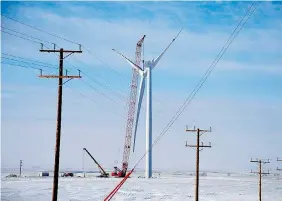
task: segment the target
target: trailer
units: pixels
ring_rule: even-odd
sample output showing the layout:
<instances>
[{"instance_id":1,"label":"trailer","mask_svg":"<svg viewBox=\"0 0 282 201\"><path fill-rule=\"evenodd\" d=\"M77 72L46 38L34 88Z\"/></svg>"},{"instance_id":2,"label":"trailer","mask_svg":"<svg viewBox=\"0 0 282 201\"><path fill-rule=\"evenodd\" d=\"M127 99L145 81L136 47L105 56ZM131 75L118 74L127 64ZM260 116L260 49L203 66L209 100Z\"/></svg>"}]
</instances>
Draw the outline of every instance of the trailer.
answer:
<instances>
[{"instance_id":1,"label":"trailer","mask_svg":"<svg viewBox=\"0 0 282 201\"><path fill-rule=\"evenodd\" d=\"M49 176L49 172L40 172L39 175L41 177L48 177Z\"/></svg>"}]
</instances>

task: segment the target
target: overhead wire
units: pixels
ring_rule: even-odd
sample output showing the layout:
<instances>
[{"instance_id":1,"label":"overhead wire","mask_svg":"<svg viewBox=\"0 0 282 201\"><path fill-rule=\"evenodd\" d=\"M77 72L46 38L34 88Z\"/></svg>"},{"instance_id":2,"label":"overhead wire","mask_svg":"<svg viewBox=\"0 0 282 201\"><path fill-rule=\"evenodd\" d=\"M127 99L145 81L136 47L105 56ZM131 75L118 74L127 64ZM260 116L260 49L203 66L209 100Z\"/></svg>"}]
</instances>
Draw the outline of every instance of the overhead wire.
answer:
<instances>
[{"instance_id":1,"label":"overhead wire","mask_svg":"<svg viewBox=\"0 0 282 201\"><path fill-rule=\"evenodd\" d=\"M242 23L245 18L248 14L253 6L255 2L254 0L251 5L248 9L246 13L242 18L223 47L210 66L207 70L203 77L202 77L197 85L194 89L189 95L184 102L180 108L163 130L158 136L157 138L147 151L145 153L137 162L126 176L104 200L107 201L112 199L112 198L120 188L123 184L129 175L131 175L134 170L143 159L148 153L159 141L179 117L190 103L200 89L203 85L212 71L213 71L217 64L220 60L229 47L236 37L240 32L246 23L252 15L258 6L260 4L258 3L247 18L244 23ZM241 25L239 29L237 28Z\"/></svg>"},{"instance_id":2,"label":"overhead wire","mask_svg":"<svg viewBox=\"0 0 282 201\"><path fill-rule=\"evenodd\" d=\"M5 57L2 57L2 58L14 61L23 63L28 64L30 64L47 68L50 67L48 68L53 68L57 69L59 68L53 67L52 67L44 65L33 63L31 63L19 60L9 58ZM80 80L82 81L90 87L110 100L115 102L116 104L120 104L116 102L105 94L101 92L93 86L85 81L84 80ZM17 66L16 64L6 63L2 63L5 64L13 65ZM43 69L37 68L34 69L42 70ZM18 66L25 67L25 66L18 65ZM29 68L33 68L35 67L31 67Z\"/></svg>"},{"instance_id":3,"label":"overhead wire","mask_svg":"<svg viewBox=\"0 0 282 201\"><path fill-rule=\"evenodd\" d=\"M121 104L117 102L99 90L92 85L87 82L83 80L79 80L81 81L87 85L93 90L94 90L99 93L103 96L110 100L114 102L115 104L119 105ZM31 36L30 35L24 34L20 32L10 29L11 30L15 32L26 36L32 38L36 38ZM5 58L7 59L15 61L25 63L29 63L27 62L18 60L9 58ZM42 44L45 48L50 49L50 48L46 46L47 45L41 43L37 41L31 40L36 43ZM91 77L83 71L79 71L81 72L93 81L95 79L91 79ZM79 69L78 68L66 60L67 62L77 69ZM25 39L30 40L30 39L15 35L17 37L19 37ZM44 65L41 65L33 63L35 65L42 66ZM104 87L104 88L109 89L109 87L105 86ZM59 55L54 52L56 56L60 56ZM48 41L44 41L47 42L52 44L54 44ZM100 83L99 84L100 86L104 86ZM6 28L2 26L1 26L1 28ZM37 38L39 40L43 41L43 40ZM4 58L6 57L1 57ZM65 69L68 70L70 69ZM11 56L13 56L12 54Z\"/></svg>"},{"instance_id":4,"label":"overhead wire","mask_svg":"<svg viewBox=\"0 0 282 201\"><path fill-rule=\"evenodd\" d=\"M114 90L110 88L105 85L101 84L100 82L95 79L91 77L83 71L80 72L83 74L91 80L96 83L100 86L104 88L105 89L109 90L110 91L116 96L122 99L126 98L125 97L121 95L120 94L115 92Z\"/></svg>"},{"instance_id":5,"label":"overhead wire","mask_svg":"<svg viewBox=\"0 0 282 201\"><path fill-rule=\"evenodd\" d=\"M34 67L28 66L23 66L19 64L14 64L2 62L1 63L6 65L17 66L18 67L31 69L42 70L42 69Z\"/></svg>"},{"instance_id":6,"label":"overhead wire","mask_svg":"<svg viewBox=\"0 0 282 201\"><path fill-rule=\"evenodd\" d=\"M56 46L56 44L49 41L43 40L32 36L18 31L12 30L14 29L8 29L16 33L27 36L25 37L24 37L11 33L4 31L1 29L2 32L6 33L19 38L33 42L40 44L44 47L48 49L48 50L52 49L50 48L46 45L42 43L35 40L34 39L38 39L37 40L51 44L55 44ZM59 54L55 52L52 52L57 56L59 56ZM6 29L7 29L6 27L2 26L0 27ZM66 69L69 71L70 71L71 68ZM30 37L31 38L26 38L26 37ZM33 39L29 39L32 38L33 38ZM74 67L76 68L75 65ZM67 60L66 62L68 62Z\"/></svg>"},{"instance_id":7,"label":"overhead wire","mask_svg":"<svg viewBox=\"0 0 282 201\"><path fill-rule=\"evenodd\" d=\"M86 73L85 72L80 70L80 72L87 76L90 80L96 83L100 86L112 92L112 94L116 96L120 99L121 97L120 95L114 92L115 91L111 89L105 85L101 84L101 83L94 79ZM92 85L83 80L80 81L84 82L87 85L92 89L99 93L103 96L112 101L116 104L120 105L122 105L105 94L101 92L96 88ZM28 37L52 44L55 44L53 43L48 41L42 40L38 38L31 36L30 35L19 32L12 29L8 29L8 30L10 30L14 32L25 36ZM42 44L45 48L50 49L47 45L46 47L46 45L34 40L32 40L33 42L40 44ZM19 37L27 40L31 40L31 39L27 38L24 38L20 36L12 34L13 35L17 37ZM75 68L78 69L77 67L68 61L66 60L67 64L68 63ZM3 27L5 26L1 26L1 28L7 29L8 28ZM5 58L10 60L14 60L16 59ZM28 62L22 61L23 63L27 63ZM58 56L60 56L56 53L53 54L55 54ZM145 109L143 108L142 108L143 110ZM89 51L88 49L87 51ZM42 64L41 66L43 66ZM68 68L67 70L69 70Z\"/></svg>"},{"instance_id":8,"label":"overhead wire","mask_svg":"<svg viewBox=\"0 0 282 201\"><path fill-rule=\"evenodd\" d=\"M65 38L49 32L45 31L34 26L29 25L23 22L10 17L1 13L2 16L7 18L11 20L21 24L23 25L31 28L46 34L53 36L66 41L74 44L80 45L80 44Z\"/></svg>"},{"instance_id":9,"label":"overhead wire","mask_svg":"<svg viewBox=\"0 0 282 201\"><path fill-rule=\"evenodd\" d=\"M55 34L45 31L34 26L29 25L23 22L10 17L1 13L2 16L7 18L11 20L26 26L30 28L34 29L41 32L52 36L60 39L74 44L81 45L81 47L85 49L87 52L93 56L108 68L110 69L118 75L124 79L127 79L122 75L120 74L116 71L103 61L95 54L89 49L85 47L85 46L81 44L65 38L61 36L59 36Z\"/></svg>"},{"instance_id":10,"label":"overhead wire","mask_svg":"<svg viewBox=\"0 0 282 201\"><path fill-rule=\"evenodd\" d=\"M111 70L117 75L123 79L127 81L129 80L129 78L124 76L125 75L123 75L119 73L107 64L102 60L95 54L83 45L80 46L85 50L91 55L94 57L103 64L104 64L104 66Z\"/></svg>"},{"instance_id":11,"label":"overhead wire","mask_svg":"<svg viewBox=\"0 0 282 201\"><path fill-rule=\"evenodd\" d=\"M90 76L89 75L89 74L84 71L80 71L82 72L91 80L99 85L104 85L101 82L97 81L98 80ZM112 83L108 80L107 80L103 77L97 73L95 73L95 77L96 76L100 78L108 83ZM116 92L108 86L102 86L103 88L107 88L108 90L113 92L117 94L120 94ZM125 93L125 91L119 87L116 86L116 89L123 93ZM86 64L80 60L76 59L75 57L71 57L76 61L82 63L84 65ZM73 64L72 66L74 66Z\"/></svg>"},{"instance_id":12,"label":"overhead wire","mask_svg":"<svg viewBox=\"0 0 282 201\"><path fill-rule=\"evenodd\" d=\"M96 101L95 99L91 98L91 97L84 94L76 90L68 85L65 86L70 89L79 95L98 105L101 107L106 109L112 113L117 115L118 116L122 117L124 115L120 115L122 114L115 112L114 110L107 108L109 107L104 106Z\"/></svg>"},{"instance_id":13,"label":"overhead wire","mask_svg":"<svg viewBox=\"0 0 282 201\"><path fill-rule=\"evenodd\" d=\"M80 45L80 44L62 37L42 30L33 26L31 26L18 20L16 20L10 17L0 14L3 16L14 21L39 31L53 36L61 39L72 43L75 44ZM90 50L83 45L81 45L81 49L82 48L87 51L87 52L93 56L103 64L109 69L110 69L125 80L127 79L127 80L129 79L125 77L113 69ZM46 42L51 44L55 44L54 43L47 41L42 40L31 36L31 38L36 39L40 41ZM28 40L38 43L40 43L39 42L25 38L9 33L9 34ZM88 83L87 83L84 81L86 84L96 91L100 91L94 87ZM99 93L111 100L113 101L114 100L110 98L103 93L99 92L97 93ZM16 33L23 34L21 35L27 36L29 35L25 34L12 30L13 31ZM161 101L156 98L155 99L156 101L162 104L163 104ZM78 69L77 67L70 63L71 62L65 61L68 62L73 67ZM144 107L141 106L141 109L144 110ZM155 114L153 118L155 119L155 118L157 114ZM46 45L43 44L43 46L47 47L49 49ZM110 89L109 88L105 86L104 88ZM101 86L101 82L99 85ZM113 102L117 103L116 101ZM94 80L92 79L91 79L92 81ZM6 27L1 27L4 28ZM41 42L40 44L42 44ZM85 75L85 72L84 73ZM97 84L97 81L96 82Z\"/></svg>"},{"instance_id":14,"label":"overhead wire","mask_svg":"<svg viewBox=\"0 0 282 201\"><path fill-rule=\"evenodd\" d=\"M80 81L82 81L86 84L92 89L103 95L105 97L117 104L120 105L120 104L111 98L109 97L105 94L101 92L92 85L83 80ZM31 35L24 34L20 32L10 29L11 30L17 33L24 35L28 37L34 38L36 37L29 36ZM87 74L83 71L81 71L81 72L93 81L95 79L93 79ZM50 49L50 48L46 46L46 45L36 41L34 41L34 42L41 44L48 49ZM104 88L109 89L109 87L105 86L104 86L100 83L98 84ZM37 40L39 40L53 44L53 43L36 38ZM77 69L78 69L78 68L66 60L67 62ZM12 59L10 58L6 58L7 59L17 61L19 62L19 60ZM24 63L28 63L29 62L21 61ZM1 28L5 28L6 27L1 26ZM21 38L23 37L20 36L16 36ZM55 53L57 56L59 55ZM97 80L96 83L98 83ZM24 39L26 39L25 37ZM6 57L2 57L4 58ZM41 66L43 66L42 64ZM67 70L69 70L68 68Z\"/></svg>"},{"instance_id":15,"label":"overhead wire","mask_svg":"<svg viewBox=\"0 0 282 201\"><path fill-rule=\"evenodd\" d=\"M7 18L11 20L26 26L33 29L37 30L41 32L55 37L74 44L81 45L78 43L65 38L49 32L45 31L34 26L28 25L28 24L10 17L5 15L1 14L2 16ZM87 48L83 45L80 46L85 50L91 55L101 62L105 66L110 69L125 80L127 80L129 79L120 74L112 68L102 60L95 54L89 49ZM29 37L34 39L52 44L54 44L54 43L37 38L11 29L1 26L2 28L7 29L19 34ZM38 43L40 42L32 40L31 40L27 38L23 38L23 37L8 33L9 34L28 40ZM164 105L164 103L156 98L154 98L155 100L156 101ZM67 64L68 63L75 68L78 69L78 68L66 60ZM97 84L101 86L101 83L99 83L96 81ZM105 87L102 88L106 88L108 89L110 88L105 86ZM46 45L42 45L49 49ZM144 53L144 46L143 48L143 55ZM92 79L91 79L92 81L94 80ZM144 109L143 106L142 109ZM103 79L101 76L100 77ZM42 44L41 42L40 44ZM91 88L93 88L92 86ZM120 97L119 95L118 97Z\"/></svg>"},{"instance_id":16,"label":"overhead wire","mask_svg":"<svg viewBox=\"0 0 282 201\"><path fill-rule=\"evenodd\" d=\"M52 36L63 40L74 44L81 45L81 49L82 48L88 52L88 53L94 57L99 61L106 67L111 70L117 75L125 80L129 80L129 78L125 77L121 74L119 73L107 64L94 53L88 48L87 48L83 45L79 43L65 38L52 33L46 31L38 28L34 26L28 25L28 24L10 17L1 13L2 16L7 18L15 22L19 23L23 25L41 32ZM167 107L164 103L156 98L155 99L156 101L162 104Z\"/></svg>"},{"instance_id":17,"label":"overhead wire","mask_svg":"<svg viewBox=\"0 0 282 201\"><path fill-rule=\"evenodd\" d=\"M239 23L233 31L231 35L223 47L220 52L207 70L205 74L200 80L198 84L194 89L189 95L184 102L176 114L159 135L150 148L151 149L153 148L164 135L179 117L190 103L200 89L203 85L212 71L213 71L217 64L220 60L229 47L236 37L240 32L249 19L257 8L260 2L257 4L245 21L241 26L240 25L248 14L253 6L255 2L255 0L248 9L246 13L242 18ZM149 150L138 160L138 162L134 165L133 169L135 169L137 166L142 160L145 157ZM240 27L238 30L239 25Z\"/></svg>"},{"instance_id":18,"label":"overhead wire","mask_svg":"<svg viewBox=\"0 0 282 201\"><path fill-rule=\"evenodd\" d=\"M31 40L31 39L20 36L7 32L1 29L1 32L11 35L16 37L21 38L25 40L26 40L33 42L41 44L37 41L33 40Z\"/></svg>"},{"instance_id":19,"label":"overhead wire","mask_svg":"<svg viewBox=\"0 0 282 201\"><path fill-rule=\"evenodd\" d=\"M118 113L113 110L109 109L109 108L104 106L101 104L100 104L92 98L91 97L84 94L76 90L68 85L66 85L64 86L70 89L76 93L77 94L91 101L92 102L93 102L99 106L106 109L112 113L117 115L118 116L124 116L119 113ZM29 66L25 66L18 64L13 64L9 63L1 62L2 64L9 65L13 66L18 67L29 69L33 69L41 71L42 69L34 67Z\"/></svg>"},{"instance_id":20,"label":"overhead wire","mask_svg":"<svg viewBox=\"0 0 282 201\"><path fill-rule=\"evenodd\" d=\"M230 36L223 46L220 51L215 58L212 63L206 71L205 73L196 86L190 94L186 99L180 108L176 113L171 120L166 126L163 130L166 132L167 127L170 127L171 124L173 124L175 118L178 118L178 113L180 113L183 109L187 103L193 95L197 90L203 84L202 81L205 81L216 65L223 55L231 43L229 45L228 44L232 38L234 34L237 30L240 25L248 14L253 6L255 2L254 0L251 5L245 13L235 28L232 32ZM227 48L226 49L227 44L228 46ZM244 26L244 25L245 24L241 25ZM221 53L224 52L223 54Z\"/></svg>"},{"instance_id":21,"label":"overhead wire","mask_svg":"<svg viewBox=\"0 0 282 201\"><path fill-rule=\"evenodd\" d=\"M102 92L101 92L92 85L87 82L86 81L81 79L80 81L81 81L97 92L101 94L101 95L114 102L115 104L120 105L120 104L108 96Z\"/></svg>"},{"instance_id":22,"label":"overhead wire","mask_svg":"<svg viewBox=\"0 0 282 201\"><path fill-rule=\"evenodd\" d=\"M35 27L29 25L20 21L16 20L1 13L1 15L9 19L24 25L26 26L53 36L61 39L72 43L75 44L80 45L80 44L64 38L48 32L42 30ZM69 88L72 90L76 93L89 100L100 106L109 110L110 109L108 107L104 107L96 101L88 96L87 96L76 90L67 85L65 86ZM24 37L11 33L5 31L1 29L1 31L7 34L33 42L41 44L40 42ZM111 69L111 68L99 58L96 56L97 59L109 68ZM119 116L123 116L118 113L117 113L112 110L110 110L113 113ZM34 67L29 67L18 65L17 66L18 66L26 68L32 68ZM19 33L22 35L26 36L28 34L21 34L20 32L14 31L15 33ZM85 47L83 48L89 52L91 52L91 51L87 49ZM37 39L38 41L38 38L32 37L29 38ZM46 45L42 45L49 49ZM76 68L75 66L71 64L72 66ZM33 68L38 70L40 70L37 68ZM39 40L45 42L47 41ZM49 43L53 44L54 43L48 42ZM93 53L91 54L94 56L95 56ZM84 71L83 73L86 75L86 74ZM3 28L5 27L0 26ZM93 88L93 87L94 86L90 87ZM58 56L56 53L55 54ZM69 63L68 60L67 62ZM8 64L11 65L13 64ZM13 65L15 66L17 65ZM89 75L88 77L90 77Z\"/></svg>"},{"instance_id":23,"label":"overhead wire","mask_svg":"<svg viewBox=\"0 0 282 201\"><path fill-rule=\"evenodd\" d=\"M49 66L35 63L29 62L24 61L10 58L6 57L2 57L4 56L0 57L2 58L13 61L25 63L27 64L31 64L43 67L44 68L49 68L58 69L58 67Z\"/></svg>"},{"instance_id":24,"label":"overhead wire","mask_svg":"<svg viewBox=\"0 0 282 201\"><path fill-rule=\"evenodd\" d=\"M7 28L1 25L1 28L4 29L14 32L18 34L22 34L21 35L29 37L39 41L47 43L54 44L54 43L44 40L38 38L33 36L31 36L27 34L13 30L14 29Z\"/></svg>"},{"instance_id":25,"label":"overhead wire","mask_svg":"<svg viewBox=\"0 0 282 201\"><path fill-rule=\"evenodd\" d=\"M14 32L25 36L28 37L44 42L50 43L51 44L55 44L53 43L48 41L42 40L38 38L31 36L30 35L19 32L12 29L5 28L4 26L1 26L1 28L7 29ZM112 99L105 95L104 93L100 92L99 92L100 91L88 83L87 82L83 82L85 83L93 89L98 92L100 93L104 96L118 104L117 102L116 102ZM113 90L97 81L94 81L104 88L113 92ZM83 71L81 71L83 74L87 76L87 77L93 81L95 80L92 78L87 74ZM67 62L75 68L78 69L77 67L72 64L68 61L66 59L66 63ZM50 48L43 44L43 46L47 48L47 49L51 49ZM117 95L115 92L114 95L118 96L120 99L120 95ZM33 41L39 43L41 42ZM9 60L14 60L12 59L11 59ZM26 62L25 62L23 63L28 63Z\"/></svg>"},{"instance_id":26,"label":"overhead wire","mask_svg":"<svg viewBox=\"0 0 282 201\"><path fill-rule=\"evenodd\" d=\"M1 29L1 32L3 32L16 37L29 41L39 44L44 45L42 46L50 50L50 48L44 44L40 42L34 40L24 37L14 34L4 31ZM56 56L59 56L57 53L53 52ZM66 69L69 70L69 69L70 68ZM52 42L47 42L50 43Z\"/></svg>"},{"instance_id":27,"label":"overhead wire","mask_svg":"<svg viewBox=\"0 0 282 201\"><path fill-rule=\"evenodd\" d=\"M41 63L48 66L56 66L57 68L57 65L44 62L40 61L27 58L17 56L9 54L2 52L1 54L12 57L21 59L26 60L33 61L31 62Z\"/></svg>"}]
</instances>

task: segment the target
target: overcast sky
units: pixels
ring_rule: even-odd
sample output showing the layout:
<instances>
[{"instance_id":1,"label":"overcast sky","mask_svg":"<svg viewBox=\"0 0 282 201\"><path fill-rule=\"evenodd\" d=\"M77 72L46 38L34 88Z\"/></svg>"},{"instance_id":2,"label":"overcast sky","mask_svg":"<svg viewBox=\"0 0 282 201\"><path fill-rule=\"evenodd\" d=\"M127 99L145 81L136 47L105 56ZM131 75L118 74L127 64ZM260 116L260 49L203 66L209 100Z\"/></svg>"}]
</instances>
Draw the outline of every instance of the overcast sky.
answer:
<instances>
[{"instance_id":1,"label":"overcast sky","mask_svg":"<svg viewBox=\"0 0 282 201\"><path fill-rule=\"evenodd\" d=\"M72 55L65 59L65 68L69 69L69 74L77 74L76 67L84 72L82 80L73 80L65 84L63 92L63 111L60 168L82 168L82 148L86 147L101 164L107 168L111 168L115 165L121 166L127 113L127 100L129 95L131 74L131 67L110 49L115 48L134 60L136 42L145 34L144 52L146 60L156 58L183 26L183 31L153 71L153 141L158 136L197 84L224 44L237 24L248 8L251 2L223 2L219 3L189 2L117 2L63 2L59 3L25 2L10 3L1 1L3 14L44 30L76 42L91 50L95 55L89 54L84 48L82 54ZM211 142L214 147L201 151L201 170L248 171L255 168L249 161L251 157L269 158L274 161L266 167L277 169L276 157L282 157L282 64L281 38L282 24L281 3L262 2L235 40L191 103L171 128L153 149L153 169L186 170L194 170L195 162L195 150L185 147L186 140L190 145L196 143L195 134L185 132L186 125L195 126L205 129L211 127L213 132L204 134L201 140L206 143ZM2 93L1 167L17 168L20 159L24 160L24 167L29 168L34 167L53 168L54 158L57 103L57 79L40 79L38 70L22 68L8 64L37 67L32 61L19 62L10 59L25 60L9 56L7 54L48 63L58 66L58 58L55 54L39 52L40 44L14 36L28 37L14 31L44 40L44 44L51 49L53 43L66 49L78 50L77 45L30 28L2 16L2 30L11 34L2 32L2 63ZM131 154L129 166L133 166L145 152L145 105L144 103L137 138L136 153ZM85 168L97 169L90 158L85 155ZM55 69L44 68L43 73L50 74L58 73ZM137 167L143 169L145 160Z\"/></svg>"}]
</instances>

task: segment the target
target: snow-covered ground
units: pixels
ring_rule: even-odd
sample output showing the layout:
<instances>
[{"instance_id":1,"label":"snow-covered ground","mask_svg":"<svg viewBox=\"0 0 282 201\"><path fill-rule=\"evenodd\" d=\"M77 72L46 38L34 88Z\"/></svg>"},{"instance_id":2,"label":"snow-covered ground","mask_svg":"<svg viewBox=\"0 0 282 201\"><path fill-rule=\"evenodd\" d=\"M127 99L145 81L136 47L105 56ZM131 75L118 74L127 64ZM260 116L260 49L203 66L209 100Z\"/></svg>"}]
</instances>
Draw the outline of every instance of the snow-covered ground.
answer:
<instances>
[{"instance_id":1,"label":"snow-covered ground","mask_svg":"<svg viewBox=\"0 0 282 201\"><path fill-rule=\"evenodd\" d=\"M157 178L148 180L138 177L142 173L135 173L127 181L112 200L124 201L159 200L175 201L190 200L194 200L195 184L195 178L189 174L167 174L161 173L160 176L156 174ZM253 201L258 200L258 179L256 175L241 175L231 174L231 177L226 174L213 174L208 173L208 175L200 177L200 201ZM121 179L115 178L96 178L88 174L83 178L74 177L72 178L59 178L59 194L58 196L60 201L102 201L108 193L118 184ZM1 196L1 200L6 201L46 201L51 200L52 192L52 177L40 177L30 176L19 178L3 178L2 174ZM263 200L270 201L282 201L282 179L272 176L263 177L263 187L262 194Z\"/></svg>"}]
</instances>

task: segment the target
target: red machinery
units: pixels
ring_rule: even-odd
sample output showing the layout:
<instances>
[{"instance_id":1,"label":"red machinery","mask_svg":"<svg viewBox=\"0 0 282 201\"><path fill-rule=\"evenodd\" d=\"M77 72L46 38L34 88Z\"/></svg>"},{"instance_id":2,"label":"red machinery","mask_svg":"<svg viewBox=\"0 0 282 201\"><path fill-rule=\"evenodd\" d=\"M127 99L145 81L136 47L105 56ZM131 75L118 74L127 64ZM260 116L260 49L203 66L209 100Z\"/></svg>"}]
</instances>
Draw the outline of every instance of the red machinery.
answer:
<instances>
[{"instance_id":1,"label":"red machinery","mask_svg":"<svg viewBox=\"0 0 282 201\"><path fill-rule=\"evenodd\" d=\"M111 173L111 176L122 177L122 169L121 171L118 167L114 167L115 171Z\"/></svg>"},{"instance_id":2,"label":"red machinery","mask_svg":"<svg viewBox=\"0 0 282 201\"><path fill-rule=\"evenodd\" d=\"M123 156L122 169L120 169L116 167L114 167L115 171L110 175L120 177L125 177L127 171L130 152L131 144L132 133L135 115L136 105L137 90L138 76L138 72L133 67L132 72L131 89L130 94L128 115L127 122L126 132L124 149ZM136 47L135 60L135 64L139 66L140 66L141 60L141 55L142 45L145 38L145 34L137 43Z\"/></svg>"}]
</instances>

